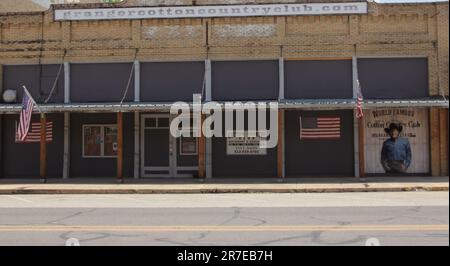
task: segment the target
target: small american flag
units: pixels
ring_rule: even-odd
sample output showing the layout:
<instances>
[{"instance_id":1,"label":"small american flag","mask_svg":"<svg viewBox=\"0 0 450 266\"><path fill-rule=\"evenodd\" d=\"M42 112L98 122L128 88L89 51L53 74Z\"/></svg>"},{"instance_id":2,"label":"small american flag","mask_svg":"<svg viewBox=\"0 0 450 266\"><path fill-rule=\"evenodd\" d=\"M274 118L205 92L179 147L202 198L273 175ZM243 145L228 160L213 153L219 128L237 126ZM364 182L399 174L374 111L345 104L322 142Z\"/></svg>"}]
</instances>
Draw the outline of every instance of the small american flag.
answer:
<instances>
[{"instance_id":1,"label":"small american flag","mask_svg":"<svg viewBox=\"0 0 450 266\"><path fill-rule=\"evenodd\" d=\"M341 118L338 116L332 116L328 117L300 117L300 140L320 140L337 139L341 138Z\"/></svg>"},{"instance_id":2,"label":"small american flag","mask_svg":"<svg viewBox=\"0 0 450 266\"><path fill-rule=\"evenodd\" d=\"M364 99L362 92L361 84L360 83L358 79L357 84L358 84L357 101L357 112L356 116L359 120L360 119L364 117L363 105Z\"/></svg>"},{"instance_id":3,"label":"small american flag","mask_svg":"<svg viewBox=\"0 0 450 266\"><path fill-rule=\"evenodd\" d=\"M25 140L20 140L16 134L16 143L39 143L40 141L40 137L41 123L32 123L31 126L31 130L28 134ZM47 122L46 125L46 142L49 143L53 141L53 122Z\"/></svg>"},{"instance_id":4,"label":"small american flag","mask_svg":"<svg viewBox=\"0 0 450 266\"><path fill-rule=\"evenodd\" d=\"M34 100L30 95L25 87L24 88L24 92L22 102L22 109L20 115L20 120L19 125L17 129L17 135L16 133L17 139L24 142L27 137L29 131L32 113L34 108L36 104Z\"/></svg>"}]
</instances>

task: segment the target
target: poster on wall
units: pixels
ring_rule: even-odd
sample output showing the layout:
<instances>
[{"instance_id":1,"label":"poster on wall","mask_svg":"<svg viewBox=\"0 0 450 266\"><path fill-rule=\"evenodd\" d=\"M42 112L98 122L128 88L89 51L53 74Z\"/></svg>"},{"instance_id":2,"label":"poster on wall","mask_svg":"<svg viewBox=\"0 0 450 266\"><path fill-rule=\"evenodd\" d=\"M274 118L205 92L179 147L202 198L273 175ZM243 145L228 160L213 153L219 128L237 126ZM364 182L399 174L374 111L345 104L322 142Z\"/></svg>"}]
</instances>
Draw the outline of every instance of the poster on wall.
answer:
<instances>
[{"instance_id":1,"label":"poster on wall","mask_svg":"<svg viewBox=\"0 0 450 266\"><path fill-rule=\"evenodd\" d=\"M267 149L260 148L260 143L262 139L261 137L249 137L247 132L245 132L244 137L235 137L227 138L227 155L267 155Z\"/></svg>"},{"instance_id":2,"label":"poster on wall","mask_svg":"<svg viewBox=\"0 0 450 266\"><path fill-rule=\"evenodd\" d=\"M429 120L429 113L427 109L397 108L386 109L375 109L367 111L365 118L365 166L367 174L386 174L390 168L386 166L386 161L403 159L409 157L411 158L409 165L405 162L405 166L401 165L405 173L414 174L425 174L430 172ZM388 151L394 145L390 141L392 132L396 130L399 134L400 141L395 144L396 149L395 156L400 158L388 158L395 153ZM382 163L382 157L384 158Z\"/></svg>"}]
</instances>

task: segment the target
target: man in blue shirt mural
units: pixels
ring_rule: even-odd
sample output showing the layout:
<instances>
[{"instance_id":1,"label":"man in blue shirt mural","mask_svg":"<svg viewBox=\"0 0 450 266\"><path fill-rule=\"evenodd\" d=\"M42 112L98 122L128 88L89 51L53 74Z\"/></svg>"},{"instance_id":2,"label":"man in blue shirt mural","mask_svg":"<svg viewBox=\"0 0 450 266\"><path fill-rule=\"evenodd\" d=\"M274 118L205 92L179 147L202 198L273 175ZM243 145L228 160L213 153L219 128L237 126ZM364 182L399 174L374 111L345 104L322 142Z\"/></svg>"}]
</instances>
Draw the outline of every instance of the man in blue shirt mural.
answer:
<instances>
[{"instance_id":1,"label":"man in blue shirt mural","mask_svg":"<svg viewBox=\"0 0 450 266\"><path fill-rule=\"evenodd\" d=\"M386 173L406 173L411 164L412 156L410 143L408 139L404 138L400 138L400 134L404 128L400 125L395 123L391 123L389 127L384 130L388 133L391 139L386 140L383 145L381 157L381 161Z\"/></svg>"}]
</instances>

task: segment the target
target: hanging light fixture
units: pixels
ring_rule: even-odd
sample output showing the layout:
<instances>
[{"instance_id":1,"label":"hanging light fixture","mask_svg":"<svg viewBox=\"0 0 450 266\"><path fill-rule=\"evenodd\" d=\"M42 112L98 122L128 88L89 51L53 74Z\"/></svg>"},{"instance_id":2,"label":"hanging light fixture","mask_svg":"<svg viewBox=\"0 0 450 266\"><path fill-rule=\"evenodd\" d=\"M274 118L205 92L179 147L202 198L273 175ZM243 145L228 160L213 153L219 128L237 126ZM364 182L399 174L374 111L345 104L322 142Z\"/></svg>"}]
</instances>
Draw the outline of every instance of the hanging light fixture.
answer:
<instances>
[{"instance_id":1,"label":"hanging light fixture","mask_svg":"<svg viewBox=\"0 0 450 266\"><path fill-rule=\"evenodd\" d=\"M17 98L17 92L18 91L14 90L6 89L3 94L3 98L4 102L9 103L15 103Z\"/></svg>"}]
</instances>

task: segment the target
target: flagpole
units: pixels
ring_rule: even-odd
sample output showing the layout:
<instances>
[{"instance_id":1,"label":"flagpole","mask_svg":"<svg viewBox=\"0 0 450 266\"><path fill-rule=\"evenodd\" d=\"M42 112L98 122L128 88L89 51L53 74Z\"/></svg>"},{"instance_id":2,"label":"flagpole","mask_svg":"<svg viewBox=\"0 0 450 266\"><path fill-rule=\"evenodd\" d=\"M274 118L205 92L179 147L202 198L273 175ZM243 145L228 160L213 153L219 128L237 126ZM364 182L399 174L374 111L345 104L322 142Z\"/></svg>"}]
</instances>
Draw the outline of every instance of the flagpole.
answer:
<instances>
[{"instance_id":1,"label":"flagpole","mask_svg":"<svg viewBox=\"0 0 450 266\"><path fill-rule=\"evenodd\" d=\"M22 88L23 86L24 91L33 102L39 113L43 113L36 102L27 89L26 86L23 85Z\"/></svg>"},{"instance_id":2,"label":"flagpole","mask_svg":"<svg viewBox=\"0 0 450 266\"><path fill-rule=\"evenodd\" d=\"M47 161L46 136L47 134L46 117L45 113L41 110L36 102L27 89L26 86L22 86L24 90L24 91L33 102L36 107L36 108L40 114L40 175L41 183L47 183L47 173L46 175Z\"/></svg>"}]
</instances>

